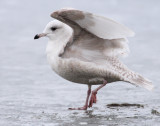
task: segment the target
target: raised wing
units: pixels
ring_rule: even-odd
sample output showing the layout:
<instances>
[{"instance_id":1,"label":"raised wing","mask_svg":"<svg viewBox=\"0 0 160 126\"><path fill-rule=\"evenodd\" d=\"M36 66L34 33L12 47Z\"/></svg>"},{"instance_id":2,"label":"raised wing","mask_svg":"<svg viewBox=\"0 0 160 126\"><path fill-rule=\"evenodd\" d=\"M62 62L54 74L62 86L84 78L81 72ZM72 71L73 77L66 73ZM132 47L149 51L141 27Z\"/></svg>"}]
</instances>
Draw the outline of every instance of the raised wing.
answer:
<instances>
[{"instance_id":1,"label":"raised wing","mask_svg":"<svg viewBox=\"0 0 160 126\"><path fill-rule=\"evenodd\" d=\"M114 39L110 40L106 39L102 39L90 33L89 33L85 30L81 30L80 34L77 37L73 42L67 42L72 44L70 45L65 47L64 52L61 56L64 58L73 58L78 59L82 61L93 62L95 63L106 64L107 58L108 57L114 57L125 56L128 54L129 50L128 46L126 41L128 40L122 38L120 39ZM70 39L71 41L73 40L71 39Z\"/></svg>"},{"instance_id":2,"label":"raised wing","mask_svg":"<svg viewBox=\"0 0 160 126\"><path fill-rule=\"evenodd\" d=\"M95 15L91 13L85 12L79 10L71 9L62 9L60 10L55 12L51 14L51 17L55 18L62 21L63 22L67 23L71 21L77 24L81 27L93 34L97 36L98 37L105 39L112 39L123 38L127 37L134 36L134 32L132 31L128 28L123 25L112 20L108 18L100 16Z\"/></svg>"},{"instance_id":3,"label":"raised wing","mask_svg":"<svg viewBox=\"0 0 160 126\"><path fill-rule=\"evenodd\" d=\"M106 57L114 57L125 56L128 54L129 50L128 46L127 41L124 36L127 36L127 31L125 35L123 31L123 38L122 36L122 32L120 33L119 34L116 25L115 25L112 31L112 35L108 36L108 34L103 33L104 31L102 30L108 30L104 27L106 27L110 25L105 26L107 21L103 24L101 23L103 22L95 22L94 17L91 13L83 12L78 10L70 9L63 9L52 13L51 16L67 24L73 28L74 32L73 38L67 43L69 43L65 48L63 54L61 54L62 57L67 58L76 58L82 60L89 61L94 62L92 61L97 61L99 62L101 60L106 61ZM98 37L100 36L98 35L105 36L105 38ZM101 18L100 18L96 20L104 19L102 16ZM100 32L96 31L98 28ZM120 28L123 25L119 25ZM114 33L113 31L115 31L115 35ZM125 27L124 27L124 28L128 29ZM94 16L97 17L99 16ZM107 20L110 21L112 20ZM93 29L92 31L90 30Z\"/></svg>"}]
</instances>

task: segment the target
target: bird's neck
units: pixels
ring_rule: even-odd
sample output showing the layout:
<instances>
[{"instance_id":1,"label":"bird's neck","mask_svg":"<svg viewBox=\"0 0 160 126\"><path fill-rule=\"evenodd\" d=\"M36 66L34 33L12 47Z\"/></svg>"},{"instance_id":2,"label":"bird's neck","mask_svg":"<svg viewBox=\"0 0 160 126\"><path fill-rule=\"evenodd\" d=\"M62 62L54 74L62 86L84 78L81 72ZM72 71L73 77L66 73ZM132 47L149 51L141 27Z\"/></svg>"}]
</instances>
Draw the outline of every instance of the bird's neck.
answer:
<instances>
[{"instance_id":1,"label":"bird's neck","mask_svg":"<svg viewBox=\"0 0 160 126\"><path fill-rule=\"evenodd\" d=\"M67 35L63 37L61 36L62 37L57 37L59 38L53 41L49 40L47 46L46 51L47 55L50 55L56 57L60 57L60 56L64 51L65 48L67 44L70 40L72 37L72 35Z\"/></svg>"},{"instance_id":2,"label":"bird's neck","mask_svg":"<svg viewBox=\"0 0 160 126\"><path fill-rule=\"evenodd\" d=\"M59 61L61 58L61 54L64 53L65 50L64 50L67 44L70 40L72 37L72 28L69 32L65 32L53 40L49 40L48 44L46 49L47 57L49 63L52 67L54 69L53 67L56 67L57 66Z\"/></svg>"}]
</instances>

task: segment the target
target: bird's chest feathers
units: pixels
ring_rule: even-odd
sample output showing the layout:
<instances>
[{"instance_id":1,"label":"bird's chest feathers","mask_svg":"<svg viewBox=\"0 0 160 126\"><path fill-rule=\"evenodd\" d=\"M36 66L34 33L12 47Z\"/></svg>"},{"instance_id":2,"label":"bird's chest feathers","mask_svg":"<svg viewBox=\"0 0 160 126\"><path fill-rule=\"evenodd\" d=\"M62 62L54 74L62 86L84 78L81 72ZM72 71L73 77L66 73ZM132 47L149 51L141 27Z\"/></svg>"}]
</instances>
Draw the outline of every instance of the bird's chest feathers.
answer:
<instances>
[{"instance_id":1,"label":"bird's chest feathers","mask_svg":"<svg viewBox=\"0 0 160 126\"><path fill-rule=\"evenodd\" d=\"M63 59L61 58L61 54L64 53L66 45L68 42L70 38L69 35L67 38L65 35L65 38L63 37L53 41L49 40L46 50L47 58L48 62L51 66L53 70L57 73L59 73L59 72L61 68L60 69L60 64L61 64Z\"/></svg>"}]
</instances>

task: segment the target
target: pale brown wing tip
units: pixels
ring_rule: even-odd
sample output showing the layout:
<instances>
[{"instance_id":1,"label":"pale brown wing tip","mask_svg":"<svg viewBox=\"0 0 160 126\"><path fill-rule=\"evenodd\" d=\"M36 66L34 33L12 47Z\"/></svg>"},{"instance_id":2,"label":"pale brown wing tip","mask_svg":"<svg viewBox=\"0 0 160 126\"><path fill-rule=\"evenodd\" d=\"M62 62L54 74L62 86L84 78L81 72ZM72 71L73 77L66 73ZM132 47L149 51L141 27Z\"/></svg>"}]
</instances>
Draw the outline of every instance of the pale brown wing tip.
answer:
<instances>
[{"instance_id":1,"label":"pale brown wing tip","mask_svg":"<svg viewBox=\"0 0 160 126\"><path fill-rule=\"evenodd\" d=\"M61 18L66 19L66 18L71 20L73 20L71 21L83 19L85 18L85 13L84 15L83 11L78 10L74 9L60 9L62 10L58 10L52 13L51 14L50 16L57 19L63 19Z\"/></svg>"},{"instance_id":2,"label":"pale brown wing tip","mask_svg":"<svg viewBox=\"0 0 160 126\"><path fill-rule=\"evenodd\" d=\"M52 13L49 15L53 18L59 17L58 16L58 12L56 11Z\"/></svg>"}]
</instances>

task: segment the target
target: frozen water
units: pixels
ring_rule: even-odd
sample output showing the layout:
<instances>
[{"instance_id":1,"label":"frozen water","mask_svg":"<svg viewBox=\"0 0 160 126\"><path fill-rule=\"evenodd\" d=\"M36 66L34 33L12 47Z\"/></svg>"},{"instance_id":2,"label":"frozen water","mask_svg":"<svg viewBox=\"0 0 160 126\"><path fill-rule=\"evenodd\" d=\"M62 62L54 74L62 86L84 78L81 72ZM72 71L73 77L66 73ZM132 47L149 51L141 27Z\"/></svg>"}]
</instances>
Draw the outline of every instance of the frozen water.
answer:
<instances>
[{"instance_id":1,"label":"frozen water","mask_svg":"<svg viewBox=\"0 0 160 126\"><path fill-rule=\"evenodd\" d=\"M62 1L56 0L48 0L42 1L36 0L32 1L22 0L24 1L16 0L12 1L8 0L1 0L0 3L0 46L0 126L15 126L19 125L28 126L57 126L61 125L70 126L80 126L84 125L93 126L115 125L122 126L126 125L130 126L139 125L141 126L146 125L160 125L160 92L160 60L159 56L160 52L160 27L159 29L160 23L160 1L158 0L151 1L147 0L120 0L122 1L116 0L83 0L79 1L71 0ZM51 12L64 7L71 7L91 12L109 17L126 25L135 31L136 35L134 38L129 38L131 52L128 58L122 60L132 69L140 73L151 80L152 80L155 87L154 91L150 92L144 89L135 87L129 84L122 82L114 83L106 86L97 94L98 102L90 109L86 111L69 111L67 107L79 107L83 105L85 101L87 86L85 85L74 84L63 79L57 75L52 71L47 63L45 53L45 49L47 42L46 38L35 41L33 39L34 35L43 31L43 29L48 22L52 20L49 16ZM121 104L126 103L130 104L130 106L107 106L113 103ZM141 104L143 107L134 106L132 104Z\"/></svg>"}]
</instances>

